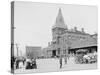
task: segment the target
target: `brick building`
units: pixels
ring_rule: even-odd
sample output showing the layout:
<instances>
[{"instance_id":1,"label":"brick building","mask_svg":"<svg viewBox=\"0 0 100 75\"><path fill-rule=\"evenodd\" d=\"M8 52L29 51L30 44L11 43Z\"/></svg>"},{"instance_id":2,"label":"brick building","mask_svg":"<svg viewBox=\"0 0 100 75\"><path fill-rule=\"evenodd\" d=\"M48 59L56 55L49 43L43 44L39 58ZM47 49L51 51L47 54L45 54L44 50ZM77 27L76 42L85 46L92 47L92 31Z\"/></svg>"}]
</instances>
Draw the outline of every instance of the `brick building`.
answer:
<instances>
[{"instance_id":1,"label":"brick building","mask_svg":"<svg viewBox=\"0 0 100 75\"><path fill-rule=\"evenodd\" d=\"M42 47L32 46L26 46L26 57L29 58L36 58L41 57L42 54L40 53L42 53L41 48Z\"/></svg>"},{"instance_id":2,"label":"brick building","mask_svg":"<svg viewBox=\"0 0 100 75\"><path fill-rule=\"evenodd\" d=\"M78 29L77 31L77 27L75 27L72 29L68 29L67 25L65 23L62 13L61 9L59 9L58 16L56 17L56 21L54 26L52 28L52 41L50 42L49 43L47 48L46 49L47 54L45 55L48 57L61 56L65 56L69 54L70 53L75 53L75 51L81 49L86 49L90 51L88 52L90 52L94 51L92 50L97 51L97 34L91 35L85 32L83 27L80 32Z\"/></svg>"}]
</instances>

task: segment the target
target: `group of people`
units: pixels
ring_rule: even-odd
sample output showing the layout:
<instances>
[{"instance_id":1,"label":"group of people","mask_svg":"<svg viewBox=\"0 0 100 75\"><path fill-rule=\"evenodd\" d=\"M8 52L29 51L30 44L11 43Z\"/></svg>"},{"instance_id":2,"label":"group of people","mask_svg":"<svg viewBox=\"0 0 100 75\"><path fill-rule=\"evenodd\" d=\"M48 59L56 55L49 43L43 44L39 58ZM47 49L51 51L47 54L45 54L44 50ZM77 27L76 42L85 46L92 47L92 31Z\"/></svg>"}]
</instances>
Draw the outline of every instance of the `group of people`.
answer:
<instances>
[{"instance_id":1,"label":"group of people","mask_svg":"<svg viewBox=\"0 0 100 75\"><path fill-rule=\"evenodd\" d=\"M12 70L19 69L37 69L37 67L36 58L34 58L28 59L19 57L19 58L12 57L11 60L11 68ZM63 58L61 56L59 59L60 68L62 68L63 64ZM67 63L67 58L64 58L64 61L66 65Z\"/></svg>"},{"instance_id":2,"label":"group of people","mask_svg":"<svg viewBox=\"0 0 100 75\"><path fill-rule=\"evenodd\" d=\"M11 59L11 67L13 70L18 69L37 69L37 64L36 60L38 59L35 58L29 58L31 59L26 58L22 57L24 58L20 57L15 57L17 58L13 57ZM69 64L75 64L76 60L75 62L75 56L76 55L72 54L71 55L63 57L60 57L58 58L59 62L59 66L60 64L59 68L61 69L63 66L64 65L71 63Z\"/></svg>"},{"instance_id":3,"label":"group of people","mask_svg":"<svg viewBox=\"0 0 100 75\"><path fill-rule=\"evenodd\" d=\"M19 69L37 69L36 58L26 59L27 58L18 57L14 58L16 57L12 57L11 60L11 68L12 70Z\"/></svg>"}]
</instances>

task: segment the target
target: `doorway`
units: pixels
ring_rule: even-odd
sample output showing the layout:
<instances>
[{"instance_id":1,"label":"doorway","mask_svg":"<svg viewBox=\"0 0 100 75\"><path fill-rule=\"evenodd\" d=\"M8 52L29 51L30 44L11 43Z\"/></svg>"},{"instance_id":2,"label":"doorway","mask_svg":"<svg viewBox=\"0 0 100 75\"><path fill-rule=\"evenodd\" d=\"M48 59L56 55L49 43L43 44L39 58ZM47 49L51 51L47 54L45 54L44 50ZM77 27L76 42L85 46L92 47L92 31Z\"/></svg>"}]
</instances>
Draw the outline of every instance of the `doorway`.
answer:
<instances>
[{"instance_id":1,"label":"doorway","mask_svg":"<svg viewBox=\"0 0 100 75\"><path fill-rule=\"evenodd\" d=\"M56 50L53 50L52 53L52 57L55 57L56 55Z\"/></svg>"}]
</instances>

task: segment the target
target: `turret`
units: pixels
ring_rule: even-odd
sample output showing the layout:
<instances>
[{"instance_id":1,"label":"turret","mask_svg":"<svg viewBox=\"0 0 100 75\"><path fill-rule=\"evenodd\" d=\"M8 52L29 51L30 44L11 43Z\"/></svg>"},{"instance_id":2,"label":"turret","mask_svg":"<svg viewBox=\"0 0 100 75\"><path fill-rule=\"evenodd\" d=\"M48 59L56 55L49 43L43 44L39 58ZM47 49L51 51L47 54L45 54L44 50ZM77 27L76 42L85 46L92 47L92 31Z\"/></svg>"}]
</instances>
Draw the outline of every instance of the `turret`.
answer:
<instances>
[{"instance_id":1,"label":"turret","mask_svg":"<svg viewBox=\"0 0 100 75\"><path fill-rule=\"evenodd\" d=\"M64 31L68 29L66 24L65 24L64 20L61 9L60 7L59 10L58 14L56 18L55 24L52 28L52 33L53 39L58 38L56 37L62 34L66 32Z\"/></svg>"}]
</instances>

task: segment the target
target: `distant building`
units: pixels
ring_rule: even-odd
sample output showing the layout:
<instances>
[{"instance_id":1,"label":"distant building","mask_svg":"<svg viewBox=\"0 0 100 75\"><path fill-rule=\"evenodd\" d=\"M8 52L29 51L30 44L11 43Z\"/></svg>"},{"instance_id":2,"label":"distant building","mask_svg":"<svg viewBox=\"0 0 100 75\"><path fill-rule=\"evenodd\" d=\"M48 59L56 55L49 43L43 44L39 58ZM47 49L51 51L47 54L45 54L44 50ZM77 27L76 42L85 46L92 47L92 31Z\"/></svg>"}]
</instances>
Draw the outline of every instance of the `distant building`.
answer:
<instances>
[{"instance_id":1,"label":"distant building","mask_svg":"<svg viewBox=\"0 0 100 75\"><path fill-rule=\"evenodd\" d=\"M37 58L41 56L41 51L42 53L41 48L42 47L32 46L26 46L26 57L29 58Z\"/></svg>"},{"instance_id":2,"label":"distant building","mask_svg":"<svg viewBox=\"0 0 100 75\"><path fill-rule=\"evenodd\" d=\"M97 35L95 34L96 35L91 35L85 32L83 27L81 31L77 30L77 27L74 27L74 29L68 29L67 25L65 23L62 13L61 9L59 9L59 12L57 17L56 20L55 24L52 28L52 41L50 42L49 43L48 47L46 49L47 54L45 55L48 57L61 56L65 56L69 54L70 53L75 53L75 51L81 49L86 49L90 51L88 52L92 52L93 50L97 51Z\"/></svg>"}]
</instances>

